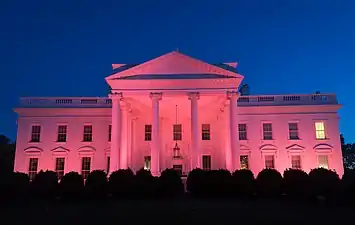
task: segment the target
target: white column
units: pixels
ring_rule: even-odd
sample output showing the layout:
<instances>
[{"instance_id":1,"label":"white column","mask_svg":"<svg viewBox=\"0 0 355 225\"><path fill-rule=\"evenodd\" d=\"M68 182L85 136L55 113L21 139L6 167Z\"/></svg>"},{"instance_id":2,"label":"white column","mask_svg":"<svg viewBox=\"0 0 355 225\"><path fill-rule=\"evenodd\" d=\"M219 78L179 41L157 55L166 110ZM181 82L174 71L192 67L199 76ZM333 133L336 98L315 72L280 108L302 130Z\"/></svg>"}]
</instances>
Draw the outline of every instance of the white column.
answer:
<instances>
[{"instance_id":1,"label":"white column","mask_svg":"<svg viewBox=\"0 0 355 225\"><path fill-rule=\"evenodd\" d=\"M120 101L122 97L121 93L113 93L108 96L111 98L112 102L112 106L111 133L111 137L110 158L110 173L111 173L119 169L119 158L120 138L120 124L121 116Z\"/></svg>"},{"instance_id":2,"label":"white column","mask_svg":"<svg viewBox=\"0 0 355 225\"><path fill-rule=\"evenodd\" d=\"M199 93L195 92L191 93L188 94L191 105L191 136L192 156L192 169L197 168L202 168L202 155L200 151L199 144L199 130L198 111L198 107Z\"/></svg>"},{"instance_id":3,"label":"white column","mask_svg":"<svg viewBox=\"0 0 355 225\"><path fill-rule=\"evenodd\" d=\"M237 105L238 93L236 92L228 92L227 95L228 95L229 103L229 113L228 117L229 121L229 137L228 137L230 141L230 149L227 149L226 156L226 165L228 170L232 172L236 169L237 159L236 159L239 148L238 137L238 130L237 125L238 127L237 120Z\"/></svg>"},{"instance_id":4,"label":"white column","mask_svg":"<svg viewBox=\"0 0 355 225\"><path fill-rule=\"evenodd\" d=\"M128 156L128 140L129 136L128 135L128 106L125 102L121 101L121 140L120 155L119 160L120 158L120 163L119 168L122 169L127 169L128 167L128 162L127 164Z\"/></svg>"},{"instance_id":5,"label":"white column","mask_svg":"<svg viewBox=\"0 0 355 225\"><path fill-rule=\"evenodd\" d=\"M151 172L153 176L159 176L160 174L160 167L159 163L160 155L159 157L161 143L160 138L159 125L160 127L159 120L160 122L159 113L159 102L162 98L162 94L160 93L152 93L151 92L150 97L152 100L152 112L153 116L152 121L153 121L152 126L152 136L151 157Z\"/></svg>"}]
</instances>

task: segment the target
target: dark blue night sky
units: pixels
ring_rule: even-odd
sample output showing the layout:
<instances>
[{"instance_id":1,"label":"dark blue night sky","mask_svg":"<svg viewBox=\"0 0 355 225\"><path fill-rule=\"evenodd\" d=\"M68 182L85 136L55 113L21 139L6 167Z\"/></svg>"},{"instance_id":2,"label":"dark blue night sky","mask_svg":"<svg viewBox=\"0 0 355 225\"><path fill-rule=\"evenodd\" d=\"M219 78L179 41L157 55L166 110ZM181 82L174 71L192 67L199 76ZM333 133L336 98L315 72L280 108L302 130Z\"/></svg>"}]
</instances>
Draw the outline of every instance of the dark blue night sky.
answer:
<instances>
[{"instance_id":1,"label":"dark blue night sky","mask_svg":"<svg viewBox=\"0 0 355 225\"><path fill-rule=\"evenodd\" d=\"M139 63L179 48L182 53L212 63L238 61L238 71L245 76L245 82L250 85L252 94L312 93L316 91L336 93L343 107L340 111L340 128L347 141L355 141L354 103L355 67L355 0L252 0L248 1L226 0L160 0L93 1L83 0L22 1L12 0L0 2L0 42L1 84L0 93L2 97L0 112L0 132L14 139L16 135L16 115L11 109L17 105L20 96L104 96L108 94L104 78L111 73L111 63Z\"/></svg>"}]
</instances>

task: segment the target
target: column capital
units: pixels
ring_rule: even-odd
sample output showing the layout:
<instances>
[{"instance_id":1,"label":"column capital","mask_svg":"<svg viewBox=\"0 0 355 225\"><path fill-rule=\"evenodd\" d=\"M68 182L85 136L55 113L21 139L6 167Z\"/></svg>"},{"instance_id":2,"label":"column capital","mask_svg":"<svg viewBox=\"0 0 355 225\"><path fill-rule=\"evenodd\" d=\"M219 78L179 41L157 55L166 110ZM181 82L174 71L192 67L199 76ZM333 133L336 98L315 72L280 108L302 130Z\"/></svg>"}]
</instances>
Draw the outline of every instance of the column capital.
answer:
<instances>
[{"instance_id":1,"label":"column capital","mask_svg":"<svg viewBox=\"0 0 355 225\"><path fill-rule=\"evenodd\" d=\"M150 93L150 98L153 100L158 100L158 101L162 99L162 93L161 92L153 93L154 92Z\"/></svg>"},{"instance_id":2,"label":"column capital","mask_svg":"<svg viewBox=\"0 0 355 225\"><path fill-rule=\"evenodd\" d=\"M190 100L195 99L199 100L200 96L200 93L198 92L189 92L188 95L188 99Z\"/></svg>"},{"instance_id":3,"label":"column capital","mask_svg":"<svg viewBox=\"0 0 355 225\"><path fill-rule=\"evenodd\" d=\"M109 98L113 100L122 100L123 96L122 98L122 93L118 92L114 92L109 94Z\"/></svg>"},{"instance_id":4,"label":"column capital","mask_svg":"<svg viewBox=\"0 0 355 225\"><path fill-rule=\"evenodd\" d=\"M235 91L228 91L227 94L227 99L237 99L239 96L240 95L239 92Z\"/></svg>"}]
</instances>

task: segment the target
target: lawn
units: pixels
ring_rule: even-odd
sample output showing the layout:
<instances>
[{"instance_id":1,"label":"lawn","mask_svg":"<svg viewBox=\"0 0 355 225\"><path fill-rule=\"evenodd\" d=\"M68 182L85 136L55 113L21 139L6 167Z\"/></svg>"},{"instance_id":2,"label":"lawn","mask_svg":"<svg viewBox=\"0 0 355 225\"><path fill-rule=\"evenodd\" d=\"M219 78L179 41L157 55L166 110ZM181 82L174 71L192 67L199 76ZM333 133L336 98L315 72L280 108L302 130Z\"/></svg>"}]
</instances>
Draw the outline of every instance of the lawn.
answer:
<instances>
[{"instance_id":1,"label":"lawn","mask_svg":"<svg viewBox=\"0 0 355 225\"><path fill-rule=\"evenodd\" d=\"M40 205L32 206L21 206L9 208L1 210L2 214L3 224L44 224L48 225L53 224L63 224L67 225L76 224L161 224L167 225L172 224L244 224L295 224L299 225L308 224L339 224L349 221L353 221L353 208L350 207L330 206L319 204L302 203L294 204L281 202L259 201L211 200L202 200L180 199L178 200L134 200L108 204L87 204L73 205L67 204L63 205L47 206Z\"/></svg>"}]
</instances>

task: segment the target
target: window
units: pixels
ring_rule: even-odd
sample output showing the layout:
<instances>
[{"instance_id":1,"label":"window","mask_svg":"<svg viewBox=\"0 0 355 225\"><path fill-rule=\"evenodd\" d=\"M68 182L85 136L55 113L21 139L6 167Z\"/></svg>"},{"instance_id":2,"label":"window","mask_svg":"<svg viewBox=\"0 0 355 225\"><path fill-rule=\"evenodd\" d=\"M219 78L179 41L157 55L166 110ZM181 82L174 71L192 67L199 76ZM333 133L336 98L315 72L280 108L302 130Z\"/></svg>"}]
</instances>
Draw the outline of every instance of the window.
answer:
<instances>
[{"instance_id":1,"label":"window","mask_svg":"<svg viewBox=\"0 0 355 225\"><path fill-rule=\"evenodd\" d=\"M107 161L106 170L106 174L109 174L110 170L110 156L107 156Z\"/></svg>"},{"instance_id":2,"label":"window","mask_svg":"<svg viewBox=\"0 0 355 225\"><path fill-rule=\"evenodd\" d=\"M89 173L90 173L91 165L91 157L82 157L82 166L81 173L84 179L86 179Z\"/></svg>"},{"instance_id":3,"label":"window","mask_svg":"<svg viewBox=\"0 0 355 225\"><path fill-rule=\"evenodd\" d=\"M64 175L64 170L65 158L56 158L56 165L55 169L57 176L58 180L61 180Z\"/></svg>"},{"instance_id":4,"label":"window","mask_svg":"<svg viewBox=\"0 0 355 225\"><path fill-rule=\"evenodd\" d=\"M298 128L298 123L289 123L289 139L292 140L297 140L299 139Z\"/></svg>"},{"instance_id":5,"label":"window","mask_svg":"<svg viewBox=\"0 0 355 225\"><path fill-rule=\"evenodd\" d=\"M58 131L57 142L66 142L67 136L67 126L65 125L62 125L58 126Z\"/></svg>"},{"instance_id":6,"label":"window","mask_svg":"<svg viewBox=\"0 0 355 225\"><path fill-rule=\"evenodd\" d=\"M272 124L270 123L264 123L263 126L263 139L266 140L271 140L273 139L272 132Z\"/></svg>"},{"instance_id":7,"label":"window","mask_svg":"<svg viewBox=\"0 0 355 225\"><path fill-rule=\"evenodd\" d=\"M238 124L239 138L239 140L247 140L247 128L246 124Z\"/></svg>"},{"instance_id":8,"label":"window","mask_svg":"<svg viewBox=\"0 0 355 225\"><path fill-rule=\"evenodd\" d=\"M328 160L328 156L326 155L318 155L318 166L319 168L323 168L328 169L329 167Z\"/></svg>"},{"instance_id":9,"label":"window","mask_svg":"<svg viewBox=\"0 0 355 225\"><path fill-rule=\"evenodd\" d=\"M301 157L298 155L292 155L291 158L291 168L294 169L301 169Z\"/></svg>"},{"instance_id":10,"label":"window","mask_svg":"<svg viewBox=\"0 0 355 225\"><path fill-rule=\"evenodd\" d=\"M34 125L32 126L31 135L31 142L40 142L40 140L41 126L39 125Z\"/></svg>"},{"instance_id":11,"label":"window","mask_svg":"<svg viewBox=\"0 0 355 225\"><path fill-rule=\"evenodd\" d=\"M324 123L322 122L315 122L316 138L317 139L326 139L325 132Z\"/></svg>"},{"instance_id":12,"label":"window","mask_svg":"<svg viewBox=\"0 0 355 225\"><path fill-rule=\"evenodd\" d=\"M33 180L37 173L38 167L38 158L30 158L29 163L29 172L28 170L29 177L31 181Z\"/></svg>"},{"instance_id":13,"label":"window","mask_svg":"<svg viewBox=\"0 0 355 225\"><path fill-rule=\"evenodd\" d=\"M111 141L111 137L112 125L109 125L108 130L108 141L110 142Z\"/></svg>"},{"instance_id":14,"label":"window","mask_svg":"<svg viewBox=\"0 0 355 225\"><path fill-rule=\"evenodd\" d=\"M203 155L202 158L202 164L203 170L211 170L211 156L209 155Z\"/></svg>"},{"instance_id":15,"label":"window","mask_svg":"<svg viewBox=\"0 0 355 225\"><path fill-rule=\"evenodd\" d=\"M151 141L152 139L152 125L148 124L148 126L146 123L145 128L145 141Z\"/></svg>"},{"instance_id":16,"label":"window","mask_svg":"<svg viewBox=\"0 0 355 225\"><path fill-rule=\"evenodd\" d=\"M202 140L210 140L210 124L202 124Z\"/></svg>"},{"instance_id":17,"label":"window","mask_svg":"<svg viewBox=\"0 0 355 225\"><path fill-rule=\"evenodd\" d=\"M151 156L144 156L144 169L146 170L150 170L151 168Z\"/></svg>"},{"instance_id":18,"label":"window","mask_svg":"<svg viewBox=\"0 0 355 225\"><path fill-rule=\"evenodd\" d=\"M266 155L265 158L265 168L268 169L273 169L275 168L274 157L273 155Z\"/></svg>"},{"instance_id":19,"label":"window","mask_svg":"<svg viewBox=\"0 0 355 225\"><path fill-rule=\"evenodd\" d=\"M180 124L174 124L173 127L173 140L176 141L180 140L181 142L182 138L182 125Z\"/></svg>"},{"instance_id":20,"label":"window","mask_svg":"<svg viewBox=\"0 0 355 225\"><path fill-rule=\"evenodd\" d=\"M249 169L249 162L248 155L241 155L240 158L240 168L243 169Z\"/></svg>"},{"instance_id":21,"label":"window","mask_svg":"<svg viewBox=\"0 0 355 225\"><path fill-rule=\"evenodd\" d=\"M86 142L91 142L92 140L92 126L90 125L85 125L84 128L84 132L83 141Z\"/></svg>"}]
</instances>

